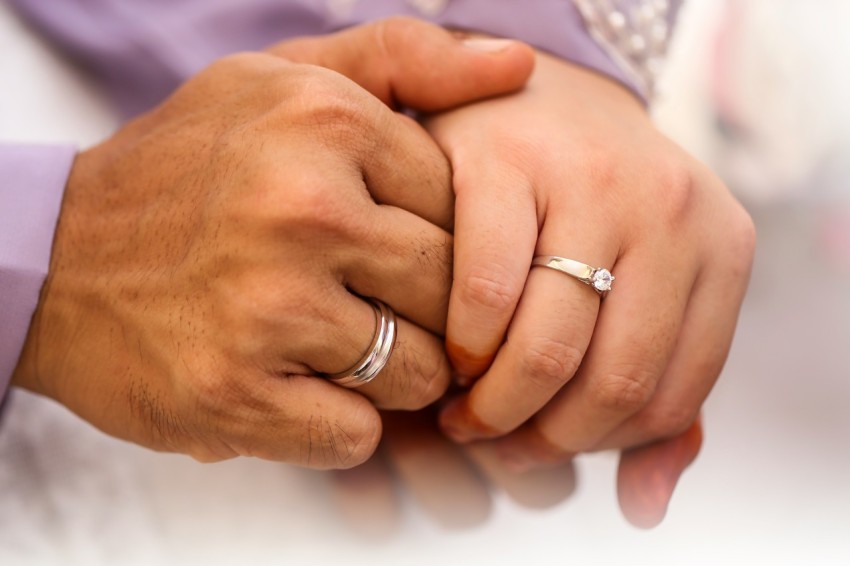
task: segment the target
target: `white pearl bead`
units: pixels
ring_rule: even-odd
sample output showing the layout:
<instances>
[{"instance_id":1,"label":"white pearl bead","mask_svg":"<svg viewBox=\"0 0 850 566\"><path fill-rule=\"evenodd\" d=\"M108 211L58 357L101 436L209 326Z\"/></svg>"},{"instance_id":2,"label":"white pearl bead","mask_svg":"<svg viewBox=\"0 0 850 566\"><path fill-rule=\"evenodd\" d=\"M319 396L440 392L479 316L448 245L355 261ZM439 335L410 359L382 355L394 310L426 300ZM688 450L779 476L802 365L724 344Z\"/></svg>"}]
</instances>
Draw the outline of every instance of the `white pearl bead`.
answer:
<instances>
[{"instance_id":1,"label":"white pearl bead","mask_svg":"<svg viewBox=\"0 0 850 566\"><path fill-rule=\"evenodd\" d=\"M587 28L603 49L607 51L612 58L635 82L639 91L648 96L652 95L655 79L660 73L670 34L667 21L670 8L670 0L572 0L580 13Z\"/></svg>"},{"instance_id":2,"label":"white pearl bead","mask_svg":"<svg viewBox=\"0 0 850 566\"><path fill-rule=\"evenodd\" d=\"M429 17L435 17L444 11L448 3L448 0L408 0L409 5L420 12L423 15Z\"/></svg>"},{"instance_id":3,"label":"white pearl bead","mask_svg":"<svg viewBox=\"0 0 850 566\"><path fill-rule=\"evenodd\" d=\"M638 12L638 19L641 24L648 24L652 22L657 16L655 7L649 3L645 3L640 5Z\"/></svg>"},{"instance_id":4,"label":"white pearl bead","mask_svg":"<svg viewBox=\"0 0 850 566\"><path fill-rule=\"evenodd\" d=\"M617 11L613 11L608 14L607 19L609 26L617 32L618 32L626 27L627 23L626 16L621 12Z\"/></svg>"},{"instance_id":5,"label":"white pearl bead","mask_svg":"<svg viewBox=\"0 0 850 566\"><path fill-rule=\"evenodd\" d=\"M631 52L637 54L641 54L645 51L647 47L647 43L645 39L642 35L638 34L632 34L628 39L629 48Z\"/></svg>"}]
</instances>

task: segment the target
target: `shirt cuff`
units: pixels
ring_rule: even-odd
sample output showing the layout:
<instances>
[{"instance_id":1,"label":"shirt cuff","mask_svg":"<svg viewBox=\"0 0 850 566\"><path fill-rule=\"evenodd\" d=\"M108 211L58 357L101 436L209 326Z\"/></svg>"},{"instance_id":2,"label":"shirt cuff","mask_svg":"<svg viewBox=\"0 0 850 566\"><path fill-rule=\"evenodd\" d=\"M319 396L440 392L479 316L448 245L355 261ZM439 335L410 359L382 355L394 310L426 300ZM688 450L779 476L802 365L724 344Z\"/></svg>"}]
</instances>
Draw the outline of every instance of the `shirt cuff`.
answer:
<instances>
[{"instance_id":1,"label":"shirt cuff","mask_svg":"<svg viewBox=\"0 0 850 566\"><path fill-rule=\"evenodd\" d=\"M21 353L41 289L48 272L53 239L66 183L76 154L76 149L68 146L25 146L0 144L0 397L4 396Z\"/></svg>"}]
</instances>

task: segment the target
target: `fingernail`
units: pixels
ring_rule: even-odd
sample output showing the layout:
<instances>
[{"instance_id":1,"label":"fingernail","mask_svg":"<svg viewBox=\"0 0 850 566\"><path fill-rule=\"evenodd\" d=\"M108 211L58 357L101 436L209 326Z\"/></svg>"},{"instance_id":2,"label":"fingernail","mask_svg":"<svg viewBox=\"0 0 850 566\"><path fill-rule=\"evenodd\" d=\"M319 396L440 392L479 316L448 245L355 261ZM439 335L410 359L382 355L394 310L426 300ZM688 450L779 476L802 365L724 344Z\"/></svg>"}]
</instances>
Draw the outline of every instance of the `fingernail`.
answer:
<instances>
[{"instance_id":1,"label":"fingernail","mask_svg":"<svg viewBox=\"0 0 850 566\"><path fill-rule=\"evenodd\" d=\"M463 44L467 47L476 50L491 53L497 53L502 51L514 44L514 41L506 39L480 38L471 38L463 41Z\"/></svg>"},{"instance_id":2,"label":"fingernail","mask_svg":"<svg viewBox=\"0 0 850 566\"><path fill-rule=\"evenodd\" d=\"M447 353L454 369L454 376L458 385L467 386L486 372L491 365L495 357L496 352L484 355L475 354L455 342L451 340L447 340L445 345Z\"/></svg>"}]
</instances>

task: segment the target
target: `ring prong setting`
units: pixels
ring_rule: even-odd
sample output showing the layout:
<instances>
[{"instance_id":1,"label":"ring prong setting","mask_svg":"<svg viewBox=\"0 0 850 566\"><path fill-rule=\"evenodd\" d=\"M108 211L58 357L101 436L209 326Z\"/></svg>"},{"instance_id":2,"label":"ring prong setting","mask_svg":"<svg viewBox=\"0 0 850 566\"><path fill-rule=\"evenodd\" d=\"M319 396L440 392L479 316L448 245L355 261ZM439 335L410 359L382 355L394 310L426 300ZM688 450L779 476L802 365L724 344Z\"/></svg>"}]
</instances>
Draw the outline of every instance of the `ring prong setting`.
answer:
<instances>
[{"instance_id":1,"label":"ring prong setting","mask_svg":"<svg viewBox=\"0 0 850 566\"><path fill-rule=\"evenodd\" d=\"M591 277L591 284L598 292L602 293L610 291L612 287L612 284L615 278L607 269L601 268L594 271Z\"/></svg>"}]
</instances>

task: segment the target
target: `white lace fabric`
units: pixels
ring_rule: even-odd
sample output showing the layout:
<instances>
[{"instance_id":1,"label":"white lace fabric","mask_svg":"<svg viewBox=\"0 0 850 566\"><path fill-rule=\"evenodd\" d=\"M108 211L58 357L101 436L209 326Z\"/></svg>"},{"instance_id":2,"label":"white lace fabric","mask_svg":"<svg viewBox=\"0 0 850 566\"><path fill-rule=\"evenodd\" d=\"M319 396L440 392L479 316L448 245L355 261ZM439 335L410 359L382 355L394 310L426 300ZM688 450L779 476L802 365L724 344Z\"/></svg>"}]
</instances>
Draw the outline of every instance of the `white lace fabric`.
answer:
<instances>
[{"instance_id":1,"label":"white lace fabric","mask_svg":"<svg viewBox=\"0 0 850 566\"><path fill-rule=\"evenodd\" d=\"M670 22L671 6L669 0L572 0L582 17L589 32L597 42L634 82L641 95L648 99L654 94L658 78L662 69L670 38Z\"/></svg>"}]
</instances>

